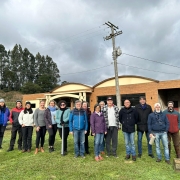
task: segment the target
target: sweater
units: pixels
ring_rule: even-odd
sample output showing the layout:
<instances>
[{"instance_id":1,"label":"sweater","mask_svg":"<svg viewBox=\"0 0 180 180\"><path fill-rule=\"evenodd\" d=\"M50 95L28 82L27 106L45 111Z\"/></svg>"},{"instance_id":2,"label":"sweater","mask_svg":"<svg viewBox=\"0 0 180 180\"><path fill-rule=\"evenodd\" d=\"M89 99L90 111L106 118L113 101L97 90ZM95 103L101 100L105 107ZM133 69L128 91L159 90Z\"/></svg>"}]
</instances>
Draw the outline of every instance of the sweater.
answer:
<instances>
[{"instance_id":1,"label":"sweater","mask_svg":"<svg viewBox=\"0 0 180 180\"><path fill-rule=\"evenodd\" d=\"M44 113L44 118L46 126L46 129L49 129L49 126L57 123L55 121L56 115L56 111L51 111L49 110L51 109L47 108Z\"/></svg>"},{"instance_id":2,"label":"sweater","mask_svg":"<svg viewBox=\"0 0 180 180\"><path fill-rule=\"evenodd\" d=\"M135 131L135 124L137 124L138 119L138 115L137 111L133 108L132 107L128 108L125 108L125 107L121 109L119 113L119 120L122 125L122 131L128 133L136 132Z\"/></svg>"},{"instance_id":3,"label":"sweater","mask_svg":"<svg viewBox=\"0 0 180 180\"><path fill-rule=\"evenodd\" d=\"M162 113L166 115L168 120L169 120L169 125L170 123L168 132L173 133L175 133L179 131L180 127L180 116L179 112L178 112L174 110L172 112L167 110L164 110L166 111L162 111L164 112Z\"/></svg>"},{"instance_id":4,"label":"sweater","mask_svg":"<svg viewBox=\"0 0 180 180\"><path fill-rule=\"evenodd\" d=\"M34 124L33 113L31 114L30 115L28 111L25 115L24 111L23 109L20 113L18 118L19 122L20 125L31 126L35 125Z\"/></svg>"},{"instance_id":5,"label":"sweater","mask_svg":"<svg viewBox=\"0 0 180 180\"><path fill-rule=\"evenodd\" d=\"M69 123L70 109L66 109L64 112L63 117L63 121L65 122L64 127L69 127ZM59 109L59 110L56 111L56 117L55 122L56 120L57 126L58 128L62 128L61 123L61 116L63 112L63 111Z\"/></svg>"},{"instance_id":6,"label":"sweater","mask_svg":"<svg viewBox=\"0 0 180 180\"><path fill-rule=\"evenodd\" d=\"M148 116L151 112L152 114L152 109L150 105L146 104L145 104L143 108L141 104L139 104L135 106L135 108L138 114L137 130L137 131L146 132L148 131Z\"/></svg>"},{"instance_id":7,"label":"sweater","mask_svg":"<svg viewBox=\"0 0 180 180\"><path fill-rule=\"evenodd\" d=\"M159 113L154 112L152 113L148 116L148 129L149 133L159 133L168 132L169 126L169 122L166 116L166 115L161 112Z\"/></svg>"},{"instance_id":8,"label":"sweater","mask_svg":"<svg viewBox=\"0 0 180 180\"><path fill-rule=\"evenodd\" d=\"M87 131L88 129L88 125L87 114L85 110L81 109L79 109L79 110L75 108L75 109L71 111L69 119L69 128L71 133L74 130L83 130Z\"/></svg>"},{"instance_id":9,"label":"sweater","mask_svg":"<svg viewBox=\"0 0 180 180\"><path fill-rule=\"evenodd\" d=\"M37 128L38 127L46 126L45 122L44 117L45 110L40 110L39 108L35 110L34 115L34 122Z\"/></svg>"},{"instance_id":10,"label":"sweater","mask_svg":"<svg viewBox=\"0 0 180 180\"><path fill-rule=\"evenodd\" d=\"M20 126L18 118L21 111L25 109L21 107L22 108L18 108L16 107L12 109L10 113L9 119L13 126Z\"/></svg>"},{"instance_id":11,"label":"sweater","mask_svg":"<svg viewBox=\"0 0 180 180\"><path fill-rule=\"evenodd\" d=\"M94 133L97 134L103 133L107 132L107 128L106 126L105 119L102 113L101 112L100 116L96 113L95 112L91 115L90 119L91 131L94 135Z\"/></svg>"},{"instance_id":12,"label":"sweater","mask_svg":"<svg viewBox=\"0 0 180 180\"><path fill-rule=\"evenodd\" d=\"M9 119L10 112L8 108L6 106L5 109L6 107L5 112L1 111L1 108L0 111L0 125L6 126Z\"/></svg>"}]
</instances>

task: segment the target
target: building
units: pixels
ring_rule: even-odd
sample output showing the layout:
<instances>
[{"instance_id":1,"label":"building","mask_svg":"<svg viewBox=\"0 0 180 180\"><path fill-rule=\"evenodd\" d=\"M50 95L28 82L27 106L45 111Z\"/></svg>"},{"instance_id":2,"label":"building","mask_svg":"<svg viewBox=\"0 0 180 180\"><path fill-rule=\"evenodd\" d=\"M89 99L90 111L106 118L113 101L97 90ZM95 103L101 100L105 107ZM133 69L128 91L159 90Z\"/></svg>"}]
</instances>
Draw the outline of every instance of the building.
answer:
<instances>
[{"instance_id":1,"label":"building","mask_svg":"<svg viewBox=\"0 0 180 180\"><path fill-rule=\"evenodd\" d=\"M157 101L162 105L163 109L165 109L168 101L170 100L174 101L174 105L176 110L180 111L180 80L159 81L152 79L139 76L130 75L128 76L119 76L119 81L122 104L125 99L130 99L133 106L139 102L139 96L145 96L149 105L153 106ZM26 101L31 101L33 108L37 108L39 105L39 101L42 100L46 101L46 107L51 99L57 102L62 99L66 100L68 107L73 108L75 100L88 101L90 105L90 109L93 110L94 105L98 102L102 101L106 101L107 96L112 96L114 100L114 104L116 104L115 80L114 77L105 80L98 83L93 86L89 86L84 84L76 83L70 83L64 84L54 89L50 92L46 93L33 94L23 95L23 103L25 104Z\"/></svg>"}]
</instances>

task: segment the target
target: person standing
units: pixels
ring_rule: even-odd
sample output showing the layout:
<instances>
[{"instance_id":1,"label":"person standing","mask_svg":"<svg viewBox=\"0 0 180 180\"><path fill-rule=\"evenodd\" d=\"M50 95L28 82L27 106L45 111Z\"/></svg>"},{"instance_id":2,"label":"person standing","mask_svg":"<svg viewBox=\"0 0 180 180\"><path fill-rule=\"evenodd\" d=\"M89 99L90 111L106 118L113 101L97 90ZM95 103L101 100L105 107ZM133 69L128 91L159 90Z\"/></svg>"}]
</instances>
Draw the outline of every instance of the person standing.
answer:
<instances>
[{"instance_id":1,"label":"person standing","mask_svg":"<svg viewBox=\"0 0 180 180\"><path fill-rule=\"evenodd\" d=\"M34 121L36 128L36 147L35 154L37 154L39 150L39 144L41 145L40 150L42 152L44 152L44 148L43 148L45 140L46 128L46 126L44 116L46 108L45 107L45 103L42 99L40 102L40 107L35 110L34 115Z\"/></svg>"},{"instance_id":2,"label":"person standing","mask_svg":"<svg viewBox=\"0 0 180 180\"><path fill-rule=\"evenodd\" d=\"M57 125L55 119L56 121L56 110L57 110L55 101L53 100L52 99L49 103L49 105L45 111L44 115L44 119L46 124L46 129L48 130L49 136L49 151L50 153L54 151L55 136L56 136L57 129Z\"/></svg>"},{"instance_id":3,"label":"person standing","mask_svg":"<svg viewBox=\"0 0 180 180\"><path fill-rule=\"evenodd\" d=\"M112 142L112 155L117 158L117 152L118 136L118 130L121 128L119 120L119 108L113 104L113 102L112 97L108 97L107 100L107 105L104 106L102 111L104 115L106 123L107 129L106 140L106 144L107 156L105 157L109 157L111 154L111 140Z\"/></svg>"},{"instance_id":4,"label":"person standing","mask_svg":"<svg viewBox=\"0 0 180 180\"><path fill-rule=\"evenodd\" d=\"M107 132L107 130L104 116L103 115L101 112L101 108L99 104L96 104L94 107L94 113L91 115L90 120L92 134L95 138L95 145L94 149L95 153L95 159L96 161L103 160L102 156L101 156L100 152L104 137L104 134L108 133Z\"/></svg>"},{"instance_id":5,"label":"person standing","mask_svg":"<svg viewBox=\"0 0 180 180\"><path fill-rule=\"evenodd\" d=\"M59 132L60 137L62 140L62 126L64 126L64 140L63 138L64 144L64 153L67 154L67 141L69 133L69 123L70 109L66 107L66 101L62 100L58 103L59 108L56 112L56 121Z\"/></svg>"},{"instance_id":6,"label":"person standing","mask_svg":"<svg viewBox=\"0 0 180 180\"><path fill-rule=\"evenodd\" d=\"M88 107L88 102L84 101L82 103L82 109L84 109L87 114L88 126L88 130L86 134L85 135L85 150L86 154L89 154L89 146L88 137L90 133L90 120L91 112Z\"/></svg>"},{"instance_id":7,"label":"person standing","mask_svg":"<svg viewBox=\"0 0 180 180\"><path fill-rule=\"evenodd\" d=\"M122 125L122 130L124 135L126 151L126 155L125 159L127 160L130 159L130 155L132 155L132 160L135 161L136 161L136 153L134 140L135 136L135 125L137 124L138 118L138 114L135 109L131 107L131 103L130 100L126 99L124 102L124 108L121 109L119 113L119 120Z\"/></svg>"},{"instance_id":8,"label":"person standing","mask_svg":"<svg viewBox=\"0 0 180 180\"><path fill-rule=\"evenodd\" d=\"M159 103L155 103L154 108L155 109L153 113L151 113L148 117L148 129L150 136L150 138L154 136L155 136L155 140L156 150L157 158L156 162L160 162L162 159L162 157L160 147L160 141L161 139L164 148L165 162L168 164L170 164L170 159L169 155L168 142L167 134L169 127L169 122L165 114L162 113L161 109L161 105Z\"/></svg>"},{"instance_id":9,"label":"person standing","mask_svg":"<svg viewBox=\"0 0 180 180\"><path fill-rule=\"evenodd\" d=\"M163 110L163 114L165 114L166 115L168 119L170 124L168 132L168 140L169 156L171 152L171 139L172 139L177 158L180 158L180 138L179 134L180 124L180 116L179 112L175 111L174 108L174 103L173 101L169 101L168 103L168 107L164 112Z\"/></svg>"},{"instance_id":10,"label":"person standing","mask_svg":"<svg viewBox=\"0 0 180 180\"><path fill-rule=\"evenodd\" d=\"M9 119L10 112L8 108L6 107L4 99L0 99L0 149L2 149L2 144L5 130L6 130L7 123Z\"/></svg>"},{"instance_id":11,"label":"person standing","mask_svg":"<svg viewBox=\"0 0 180 180\"><path fill-rule=\"evenodd\" d=\"M16 107L11 110L9 118L11 125L12 123L11 137L9 149L8 148L7 152L12 151L14 150L14 146L16 139L17 132L19 134L18 145L18 149L21 150L22 150L22 128L20 124L19 123L18 118L21 111L25 109L22 106L22 102L21 100L17 100L16 103Z\"/></svg>"},{"instance_id":12,"label":"person standing","mask_svg":"<svg viewBox=\"0 0 180 180\"><path fill-rule=\"evenodd\" d=\"M149 139L150 141L148 130L148 126L147 124L148 120L148 116L151 112L152 114L152 109L150 105L146 104L146 98L143 96L142 95L139 99L139 104L135 106L135 108L138 114L137 131L138 138L137 142L138 148L138 157L141 158L142 154L142 142L143 134L145 133L147 141L148 153L149 156L153 158L154 158L154 156L152 150L152 145L149 144Z\"/></svg>"},{"instance_id":13,"label":"person standing","mask_svg":"<svg viewBox=\"0 0 180 180\"><path fill-rule=\"evenodd\" d=\"M22 127L22 133L23 145L23 149L22 151L23 153L27 151L27 152L31 152L32 142L32 136L34 123L33 116L33 111L31 107L31 103L30 102L26 102L25 107L25 109L20 112L19 117L18 116L19 123Z\"/></svg>"},{"instance_id":14,"label":"person standing","mask_svg":"<svg viewBox=\"0 0 180 180\"><path fill-rule=\"evenodd\" d=\"M74 136L74 141L75 157L76 159L79 155L83 158L85 158L84 154L85 152L84 148L85 136L86 132L87 134L88 128L88 124L87 115L85 111L81 107L81 102L82 101L78 100L76 101L75 102L75 108L70 112L69 123L70 134L73 134ZM80 143L80 149L79 146L79 141Z\"/></svg>"}]
</instances>

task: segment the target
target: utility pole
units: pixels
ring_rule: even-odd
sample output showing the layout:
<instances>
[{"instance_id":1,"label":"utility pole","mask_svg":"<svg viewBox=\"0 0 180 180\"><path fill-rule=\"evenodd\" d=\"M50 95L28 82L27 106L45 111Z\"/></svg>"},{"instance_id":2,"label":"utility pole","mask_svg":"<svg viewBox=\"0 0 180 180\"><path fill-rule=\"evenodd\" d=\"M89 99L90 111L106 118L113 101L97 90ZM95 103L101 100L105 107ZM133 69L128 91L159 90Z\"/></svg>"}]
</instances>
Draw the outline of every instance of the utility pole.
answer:
<instances>
[{"instance_id":1,"label":"utility pole","mask_svg":"<svg viewBox=\"0 0 180 180\"><path fill-rule=\"evenodd\" d=\"M115 43L115 36L117 36L123 33L121 32L123 31L119 31L115 33L113 32L116 31L118 28L119 30L119 28L110 22L108 20L108 23L104 23L111 28L111 33L110 35L105 37L104 40L107 40L112 39L113 53L112 52L114 63L114 67L115 77L116 91L116 95L117 105L120 110L121 108L121 102L120 89L119 84L118 71L117 60L117 56L120 56L122 53L121 49L119 48L120 47L116 48Z\"/></svg>"}]
</instances>

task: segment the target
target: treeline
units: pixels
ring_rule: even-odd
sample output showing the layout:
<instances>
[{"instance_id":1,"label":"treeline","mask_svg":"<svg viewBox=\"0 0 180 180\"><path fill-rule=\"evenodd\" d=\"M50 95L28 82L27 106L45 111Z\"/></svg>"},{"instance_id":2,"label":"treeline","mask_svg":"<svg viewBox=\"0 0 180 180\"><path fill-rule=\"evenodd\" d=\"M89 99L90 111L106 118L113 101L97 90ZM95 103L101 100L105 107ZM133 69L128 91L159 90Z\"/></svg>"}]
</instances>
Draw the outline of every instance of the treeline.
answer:
<instances>
[{"instance_id":1,"label":"treeline","mask_svg":"<svg viewBox=\"0 0 180 180\"><path fill-rule=\"evenodd\" d=\"M45 56L38 53L37 53L35 57L27 48L22 49L21 45L16 44L12 50L7 51L4 46L0 43L0 89L6 92L11 91L20 91L27 94L34 93L47 92L52 89L55 88L60 80L60 75L58 67L57 69L57 64L54 62L52 58L47 55Z\"/></svg>"}]
</instances>

